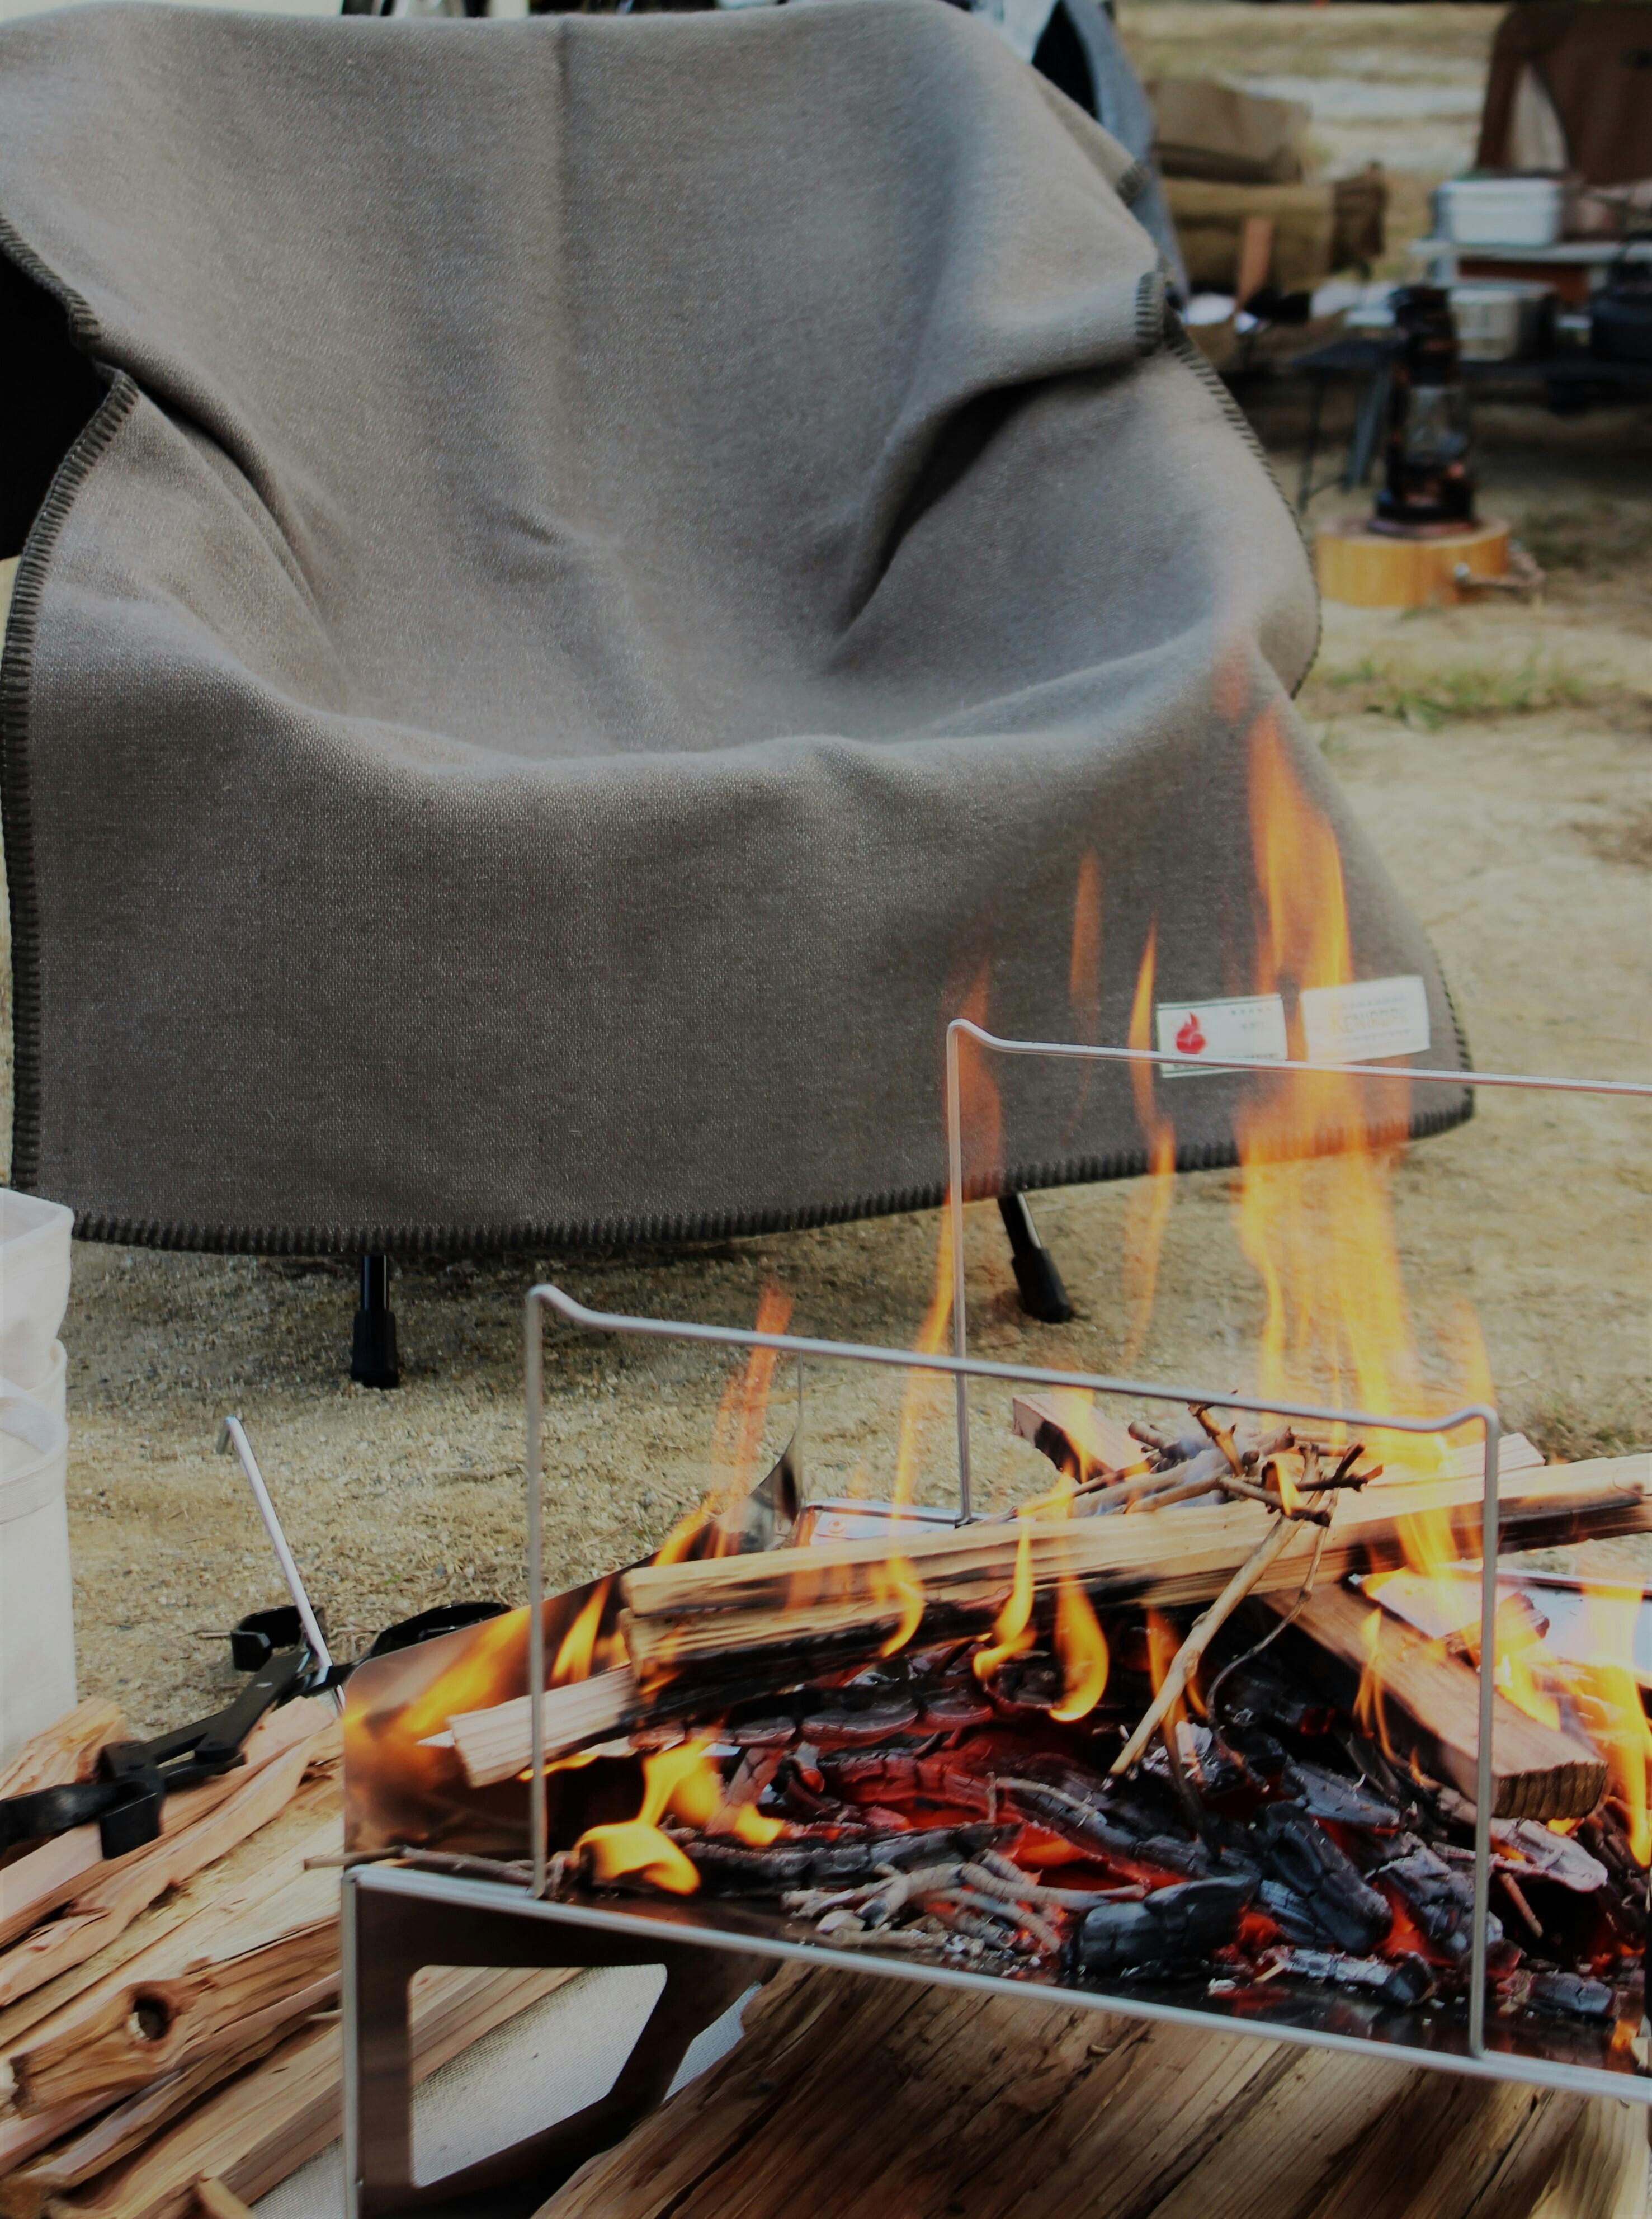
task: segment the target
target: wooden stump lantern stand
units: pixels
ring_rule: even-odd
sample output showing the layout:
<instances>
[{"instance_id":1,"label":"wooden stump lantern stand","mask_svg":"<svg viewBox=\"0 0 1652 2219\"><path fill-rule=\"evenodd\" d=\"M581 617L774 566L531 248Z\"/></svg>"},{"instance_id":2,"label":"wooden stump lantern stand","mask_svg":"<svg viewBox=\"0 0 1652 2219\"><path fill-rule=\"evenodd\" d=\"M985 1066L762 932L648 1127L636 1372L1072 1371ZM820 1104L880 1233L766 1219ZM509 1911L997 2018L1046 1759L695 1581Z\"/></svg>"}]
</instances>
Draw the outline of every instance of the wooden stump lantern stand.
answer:
<instances>
[{"instance_id":1,"label":"wooden stump lantern stand","mask_svg":"<svg viewBox=\"0 0 1652 2219\"><path fill-rule=\"evenodd\" d=\"M1501 579L1510 572L1511 532L1507 524L1487 519L1458 531L1401 534L1376 530L1362 516L1320 527L1316 542L1316 568L1320 589L1326 599L1363 608L1412 608L1442 603L1450 605L1471 598L1474 587L1458 578L1458 565L1465 566L1469 580Z\"/></svg>"}]
</instances>

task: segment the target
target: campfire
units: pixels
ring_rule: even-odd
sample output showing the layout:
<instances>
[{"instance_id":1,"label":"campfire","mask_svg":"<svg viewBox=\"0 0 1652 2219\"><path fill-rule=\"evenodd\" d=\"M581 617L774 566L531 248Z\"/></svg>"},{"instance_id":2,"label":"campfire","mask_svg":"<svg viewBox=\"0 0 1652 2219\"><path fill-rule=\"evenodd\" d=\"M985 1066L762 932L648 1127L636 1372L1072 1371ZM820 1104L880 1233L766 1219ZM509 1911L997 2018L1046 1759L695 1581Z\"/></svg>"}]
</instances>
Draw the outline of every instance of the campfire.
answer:
<instances>
[{"instance_id":1,"label":"campfire","mask_svg":"<svg viewBox=\"0 0 1652 2219\"><path fill-rule=\"evenodd\" d=\"M1643 1594L1602 1571L1529 1572L1525 1554L1652 1529L1647 1458L1550 1467L1518 1434L1500 1441L1498 1606L1490 1656L1481 1656L1483 1450L1459 1420L1494 1397L1472 1316L1432 1321L1423 1361L1394 1228L1391 1188L1411 1091L1402 1066L1378 1081L1344 1070L1246 1074L1234 1199L1239 1246L1259 1280L1264 1309L1249 1391L1122 1418L1031 1371L1006 1417L1023 1445L1027 1496L1013 1511L952 1524L918 1498L953 1385L944 1374L955 1252L944 1237L892 1452L891 1498L805 1503L790 1452L755 1486L778 1355L833 1353L831 1344L783 1340L789 1306L769 1296L717 1420L718 1490L645 1563L544 1605L544 1875L555 1896L626 1901L826 1949L1207 2010L1228 2018L1464 2048L1477 1928L1475 1824L1487 1781L1490 1864L1484 1921L1487 2046L1628 2073L1649 2071L1643 1972L1652 1846L1649 1730L1633 1638ZM534 1751L525 1612L358 1674L346 1727L352 1844L528 1878L523 1822ZM1251 835L1262 892L1254 979L1287 1010L1295 1060L1357 981L1336 843L1301 789L1267 714L1251 734ZM1147 1346L1176 1165L1175 1091L1146 1056L1130 1066L1151 1170L1132 1203L1122 1273L1132 1363ZM973 1143L955 1191L991 1191L1000 1114L983 1054L972 1047L959 1069ZM1071 966L1075 1032L1090 1036L1099 1005L1098 871L1090 858L1077 885ZM1157 1002L1152 921L1137 960L1132 1046L1162 1057L1189 1028ZM690 1339L706 1329L600 1318L550 1296L577 1322ZM1387 1427L1291 1415L1305 1408L1389 1414ZM1336 1153L1305 1160L1302 1132L1341 1135ZM1490 1680L1490 1764L1481 1770L1481 1717ZM969 1013L985 1021L984 974Z\"/></svg>"}]
</instances>

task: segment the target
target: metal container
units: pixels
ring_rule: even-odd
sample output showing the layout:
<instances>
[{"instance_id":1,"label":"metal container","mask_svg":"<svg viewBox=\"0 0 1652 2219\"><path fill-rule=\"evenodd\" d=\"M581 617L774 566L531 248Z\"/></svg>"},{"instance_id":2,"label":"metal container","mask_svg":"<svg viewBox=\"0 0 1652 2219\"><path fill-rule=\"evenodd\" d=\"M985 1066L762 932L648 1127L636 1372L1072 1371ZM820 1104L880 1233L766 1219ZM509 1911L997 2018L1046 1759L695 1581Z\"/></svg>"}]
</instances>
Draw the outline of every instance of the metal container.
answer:
<instances>
[{"instance_id":1,"label":"metal container","mask_svg":"<svg viewBox=\"0 0 1652 2219\"><path fill-rule=\"evenodd\" d=\"M1438 189L1435 197L1437 233L1460 246L1547 247L1559 240L1564 225L1565 180L1551 175L1475 175L1449 180Z\"/></svg>"},{"instance_id":2,"label":"metal container","mask_svg":"<svg viewBox=\"0 0 1652 2219\"><path fill-rule=\"evenodd\" d=\"M1529 361L1544 353L1552 317L1552 289L1540 283L1518 281L1461 283L1450 288L1450 311L1457 330L1459 358L1467 362L1491 363Z\"/></svg>"}]
</instances>

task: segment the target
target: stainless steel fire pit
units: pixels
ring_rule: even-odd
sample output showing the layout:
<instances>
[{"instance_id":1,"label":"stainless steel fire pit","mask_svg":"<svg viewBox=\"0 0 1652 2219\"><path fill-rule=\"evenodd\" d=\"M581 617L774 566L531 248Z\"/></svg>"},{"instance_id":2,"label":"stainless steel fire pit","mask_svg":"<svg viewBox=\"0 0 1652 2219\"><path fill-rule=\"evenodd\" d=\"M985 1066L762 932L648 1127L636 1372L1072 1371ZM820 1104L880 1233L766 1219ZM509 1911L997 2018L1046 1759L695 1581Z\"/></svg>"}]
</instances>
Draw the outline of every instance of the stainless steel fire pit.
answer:
<instances>
[{"instance_id":1,"label":"stainless steel fire pit","mask_svg":"<svg viewBox=\"0 0 1652 2219\"><path fill-rule=\"evenodd\" d=\"M543 1327L546 1310L582 1331L773 1353L804 1367L835 1362L950 1376L958 1385L960 1525L969 1519L966 1381L974 1377L1023 1389L1065 1389L1407 1434L1478 1433L1485 1484L1480 1517L1480 1657L1495 1655L1500 1422L1494 1408L1475 1403L1430 1420L972 1358L959 1301L954 1354L933 1354L592 1311L556 1287L535 1287L525 1302L529 1611L365 1666L351 1682L346 1743L348 1842L397 1862L361 1863L345 1877L345 2168L353 2219L464 2207L482 2174L416 2185L412 2171L407 1982L421 1965L664 1966L667 1985L630 2060L607 2098L481 2170L490 2175L531 2166L537 2195L622 2134L661 2098L689 2041L767 1966L794 1959L883 1977L1005 1994L1311 2044L1486 2077L1652 2104L1646 2029L1625 2043L1618 2029L1487 2013L1488 1911L1493 1874L1494 1677L1481 1671L1473 1878L1473 1936L1466 2008L1274 1982L1265 1987L1171 1978L1069 1980L921 1961L861 1940L851 1949L810 1934L779 1906L702 1894L664 1898L575 1892L547 1900L550 1843L569 1839L583 1823L581 1773L547 1771L543 1699L549 1644L566 1632L579 1597L544 1601L543 1582ZM525 1775L468 1793L422 1704L459 1664L475 1668L477 1703L527 1697L531 1754ZM954 1257L962 1259L956 1027L951 1062ZM1139 1053L1002 1041L975 1035L1002 1052L1128 1058ZM383 1722L411 1713L421 1730L389 1744ZM1570 1090L1652 1094L1652 1088L1562 1082ZM1486 1084L1544 1085L1494 1075Z\"/></svg>"}]
</instances>

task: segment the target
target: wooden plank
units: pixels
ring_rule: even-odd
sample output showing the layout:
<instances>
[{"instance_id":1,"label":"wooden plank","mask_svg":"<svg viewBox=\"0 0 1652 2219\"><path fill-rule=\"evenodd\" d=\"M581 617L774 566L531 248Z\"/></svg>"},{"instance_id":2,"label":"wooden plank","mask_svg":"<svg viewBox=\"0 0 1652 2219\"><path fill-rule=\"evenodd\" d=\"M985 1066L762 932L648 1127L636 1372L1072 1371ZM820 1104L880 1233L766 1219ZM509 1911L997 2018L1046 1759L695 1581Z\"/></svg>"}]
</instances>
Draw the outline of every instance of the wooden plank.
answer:
<instances>
[{"instance_id":1,"label":"wooden plank","mask_svg":"<svg viewBox=\"0 0 1652 2219\"><path fill-rule=\"evenodd\" d=\"M1356 1674L1366 1666L1371 1622L1378 1625L1378 1668L1387 1731L1407 1748L1413 1746L1424 1768L1475 1799L1480 1692L1477 1670L1369 1601L1333 1585L1316 1588L1295 1617L1295 1628ZM1587 1741L1533 1719L1498 1693L1494 1696L1494 1816L1500 1818L1576 1818L1593 1810L1606 1787L1606 1763ZM1294 1599L1274 1597L1271 1607L1282 1613L1292 1608Z\"/></svg>"},{"instance_id":2,"label":"wooden plank","mask_svg":"<svg viewBox=\"0 0 1652 2219\"><path fill-rule=\"evenodd\" d=\"M890 1576L886 1545L867 1540L633 1570L624 1576L626 1645L644 1698L701 1674L875 1650L905 1615L905 1593ZM909 1540L901 1554L924 1587L926 1625L934 1630L988 1619L1008 1595L1018 1545L1028 1538L1034 1589L1049 1590L1065 1577L1077 1578L1098 1602L1185 1606L1210 1601L1262 1539L1269 1514L1260 1505L1233 1502L1124 1517L1016 1521L1011 1527L971 1526ZM1516 1472L1503 1485L1502 1545L1511 1549L1652 1529L1652 1457L1642 1456ZM1465 1555L1478 1551L1481 1489L1477 1479L1393 1479L1338 1497L1320 1572L1328 1581L1351 1569L1402 1562L1407 1520L1423 1515L1446 1524ZM1300 1587L1319 1529L1306 1526L1267 1570L1262 1588L1283 1593Z\"/></svg>"},{"instance_id":3,"label":"wooden plank","mask_svg":"<svg viewBox=\"0 0 1652 2219\"><path fill-rule=\"evenodd\" d=\"M212 2177L251 2204L337 2138L342 2124L342 2044L340 2027L333 2023L294 2036L265 2060L213 2095L144 2148L80 2191L52 2197L45 2219L189 2219L196 2185ZM419 2082L488 2032L578 1974L567 1971L501 1973L445 1967L415 1984L413 2011L413 2079Z\"/></svg>"},{"instance_id":4,"label":"wooden plank","mask_svg":"<svg viewBox=\"0 0 1652 2219\"><path fill-rule=\"evenodd\" d=\"M106 1745L126 1737L124 1716L115 1704L96 1697L84 1701L22 1744L0 1770L0 1800L57 1786L83 1782L93 1776L98 1755Z\"/></svg>"},{"instance_id":5,"label":"wooden plank","mask_svg":"<svg viewBox=\"0 0 1652 2219\"><path fill-rule=\"evenodd\" d=\"M85 2082L113 2096L187 2063L240 2023L272 2009L276 2023L294 2014L290 1996L336 1971L338 1881L336 1868L302 1869L305 1855L324 1854L337 1844L338 1827L331 1819L240 1888L174 1930L34 2024L0 2054L0 2074L16 2110L23 2115L76 2099Z\"/></svg>"}]
</instances>

